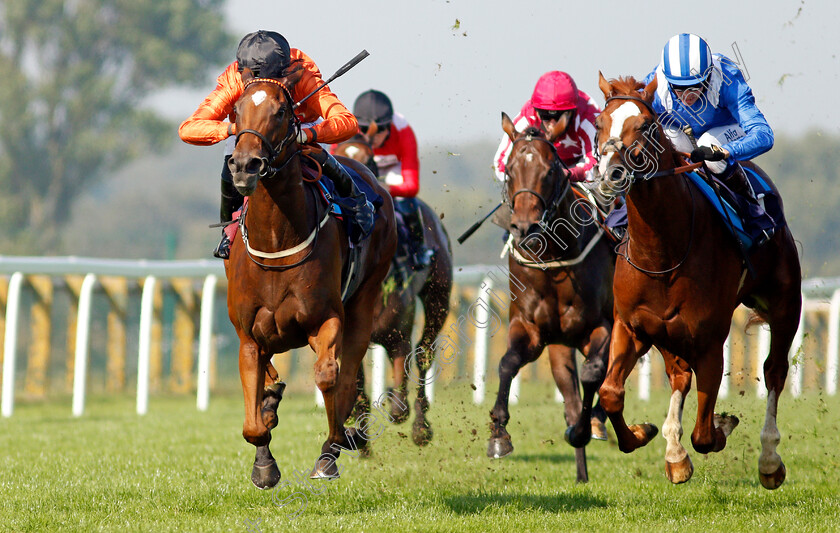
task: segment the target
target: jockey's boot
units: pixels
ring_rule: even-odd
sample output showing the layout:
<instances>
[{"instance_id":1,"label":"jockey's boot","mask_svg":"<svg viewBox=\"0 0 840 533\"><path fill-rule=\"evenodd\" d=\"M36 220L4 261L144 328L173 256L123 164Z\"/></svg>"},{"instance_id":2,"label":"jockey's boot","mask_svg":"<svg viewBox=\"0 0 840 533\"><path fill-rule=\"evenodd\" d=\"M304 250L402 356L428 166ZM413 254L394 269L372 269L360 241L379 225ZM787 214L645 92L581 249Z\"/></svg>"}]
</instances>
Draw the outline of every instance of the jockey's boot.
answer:
<instances>
[{"instance_id":1,"label":"jockey's boot","mask_svg":"<svg viewBox=\"0 0 840 533\"><path fill-rule=\"evenodd\" d=\"M763 205L759 202L742 166L739 163L735 162L726 169L718 178L733 192L740 197L746 200L750 205L750 209L761 213L761 216L769 218L765 210ZM774 235L774 229L771 228L763 231L763 235L757 244L760 245L768 241Z\"/></svg>"},{"instance_id":2,"label":"jockey's boot","mask_svg":"<svg viewBox=\"0 0 840 533\"><path fill-rule=\"evenodd\" d=\"M343 200L339 205L353 218L360 229L360 233L356 240L360 241L372 231L374 223L374 211L373 206L367 199L365 194L359 190L352 178L345 168L326 150L313 150L310 155L321 165L323 173L333 180L338 194Z\"/></svg>"},{"instance_id":3,"label":"jockey's boot","mask_svg":"<svg viewBox=\"0 0 840 533\"><path fill-rule=\"evenodd\" d=\"M423 219L419 204L415 198L406 198L401 201L403 218L409 231L410 239L409 243L411 252L410 260L413 270L421 270L429 266L434 255L434 250L425 246L424 232L423 227Z\"/></svg>"},{"instance_id":4,"label":"jockey's boot","mask_svg":"<svg viewBox=\"0 0 840 533\"><path fill-rule=\"evenodd\" d=\"M232 181L225 180L223 176L221 183L220 222L224 223L232 221L233 213L242 206L244 198L236 189ZM229 258L231 243L223 227L221 240L212 254L218 258L225 259Z\"/></svg>"}]
</instances>

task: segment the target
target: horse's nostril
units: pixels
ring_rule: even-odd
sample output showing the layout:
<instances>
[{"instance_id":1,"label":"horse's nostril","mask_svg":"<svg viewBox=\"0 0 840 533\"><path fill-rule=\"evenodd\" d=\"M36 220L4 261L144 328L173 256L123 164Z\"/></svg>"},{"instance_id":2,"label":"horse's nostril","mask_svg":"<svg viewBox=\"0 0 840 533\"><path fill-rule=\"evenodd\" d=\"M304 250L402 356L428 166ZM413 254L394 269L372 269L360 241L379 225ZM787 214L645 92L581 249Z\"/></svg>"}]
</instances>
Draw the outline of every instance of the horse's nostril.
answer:
<instances>
[{"instance_id":1,"label":"horse's nostril","mask_svg":"<svg viewBox=\"0 0 840 533\"><path fill-rule=\"evenodd\" d=\"M264 162L261 158L251 158L245 166L245 171L250 174L258 173L262 170Z\"/></svg>"}]
</instances>

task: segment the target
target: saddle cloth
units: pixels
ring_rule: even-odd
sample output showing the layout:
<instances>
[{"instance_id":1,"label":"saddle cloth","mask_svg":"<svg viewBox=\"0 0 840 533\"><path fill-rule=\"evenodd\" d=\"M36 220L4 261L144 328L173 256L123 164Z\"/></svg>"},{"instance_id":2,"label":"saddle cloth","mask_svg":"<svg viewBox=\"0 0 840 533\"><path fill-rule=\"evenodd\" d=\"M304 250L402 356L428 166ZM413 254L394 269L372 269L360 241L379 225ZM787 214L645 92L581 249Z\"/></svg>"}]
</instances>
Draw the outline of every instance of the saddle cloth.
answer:
<instances>
[{"instance_id":1,"label":"saddle cloth","mask_svg":"<svg viewBox=\"0 0 840 533\"><path fill-rule=\"evenodd\" d=\"M714 180L721 197L701 174L688 171L687 176L714 208L732 235L743 243L748 250L756 244L766 232L778 230L786 226L786 221L781 206L781 201L776 191L758 174L752 168L742 167L758 198L763 200L764 210L735 194L716 178ZM620 228L627 225L627 214L626 205L622 205L607 216L606 225L611 228Z\"/></svg>"}]
</instances>

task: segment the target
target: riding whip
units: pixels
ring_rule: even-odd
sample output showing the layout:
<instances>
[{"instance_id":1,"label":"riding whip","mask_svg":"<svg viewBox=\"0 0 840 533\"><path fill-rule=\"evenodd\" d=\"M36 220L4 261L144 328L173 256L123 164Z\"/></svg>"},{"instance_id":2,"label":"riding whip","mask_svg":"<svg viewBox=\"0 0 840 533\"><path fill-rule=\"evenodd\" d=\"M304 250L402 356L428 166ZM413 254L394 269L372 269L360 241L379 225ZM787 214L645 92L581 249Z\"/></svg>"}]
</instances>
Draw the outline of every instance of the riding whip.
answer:
<instances>
[{"instance_id":1,"label":"riding whip","mask_svg":"<svg viewBox=\"0 0 840 533\"><path fill-rule=\"evenodd\" d=\"M360 62L370 54L366 50L363 50L348 62L337 70L331 77L320 85L306 96L299 101L293 104L293 109L297 109L300 105L312 96L318 91L336 79L344 74Z\"/></svg>"},{"instance_id":2,"label":"riding whip","mask_svg":"<svg viewBox=\"0 0 840 533\"><path fill-rule=\"evenodd\" d=\"M505 203L501 202L485 216L474 224L460 236L457 240L459 244L463 244L464 241L468 238L491 216Z\"/></svg>"}]
</instances>

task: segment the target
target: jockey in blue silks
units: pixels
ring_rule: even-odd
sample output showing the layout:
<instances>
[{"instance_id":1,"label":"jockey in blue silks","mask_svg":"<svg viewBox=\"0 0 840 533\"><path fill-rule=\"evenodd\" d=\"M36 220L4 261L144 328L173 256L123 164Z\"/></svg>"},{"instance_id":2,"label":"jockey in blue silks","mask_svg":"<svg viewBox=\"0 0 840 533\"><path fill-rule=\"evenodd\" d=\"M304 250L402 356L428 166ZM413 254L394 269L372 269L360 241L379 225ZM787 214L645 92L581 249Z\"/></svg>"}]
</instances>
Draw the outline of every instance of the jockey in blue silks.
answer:
<instances>
[{"instance_id":1,"label":"jockey in blue silks","mask_svg":"<svg viewBox=\"0 0 840 533\"><path fill-rule=\"evenodd\" d=\"M769 150L774 144L774 134L760 110L756 106L753 94L736 63L721 54L712 54L706 41L694 34L682 33L671 38L664 47L660 63L644 80L646 85L656 76L658 83L653 105L665 133L677 150L689 153L693 162L706 161L707 168L735 193L756 204L756 197L738 161L749 160ZM691 128L691 134L696 137L696 147L684 129L687 125Z\"/></svg>"}]
</instances>

